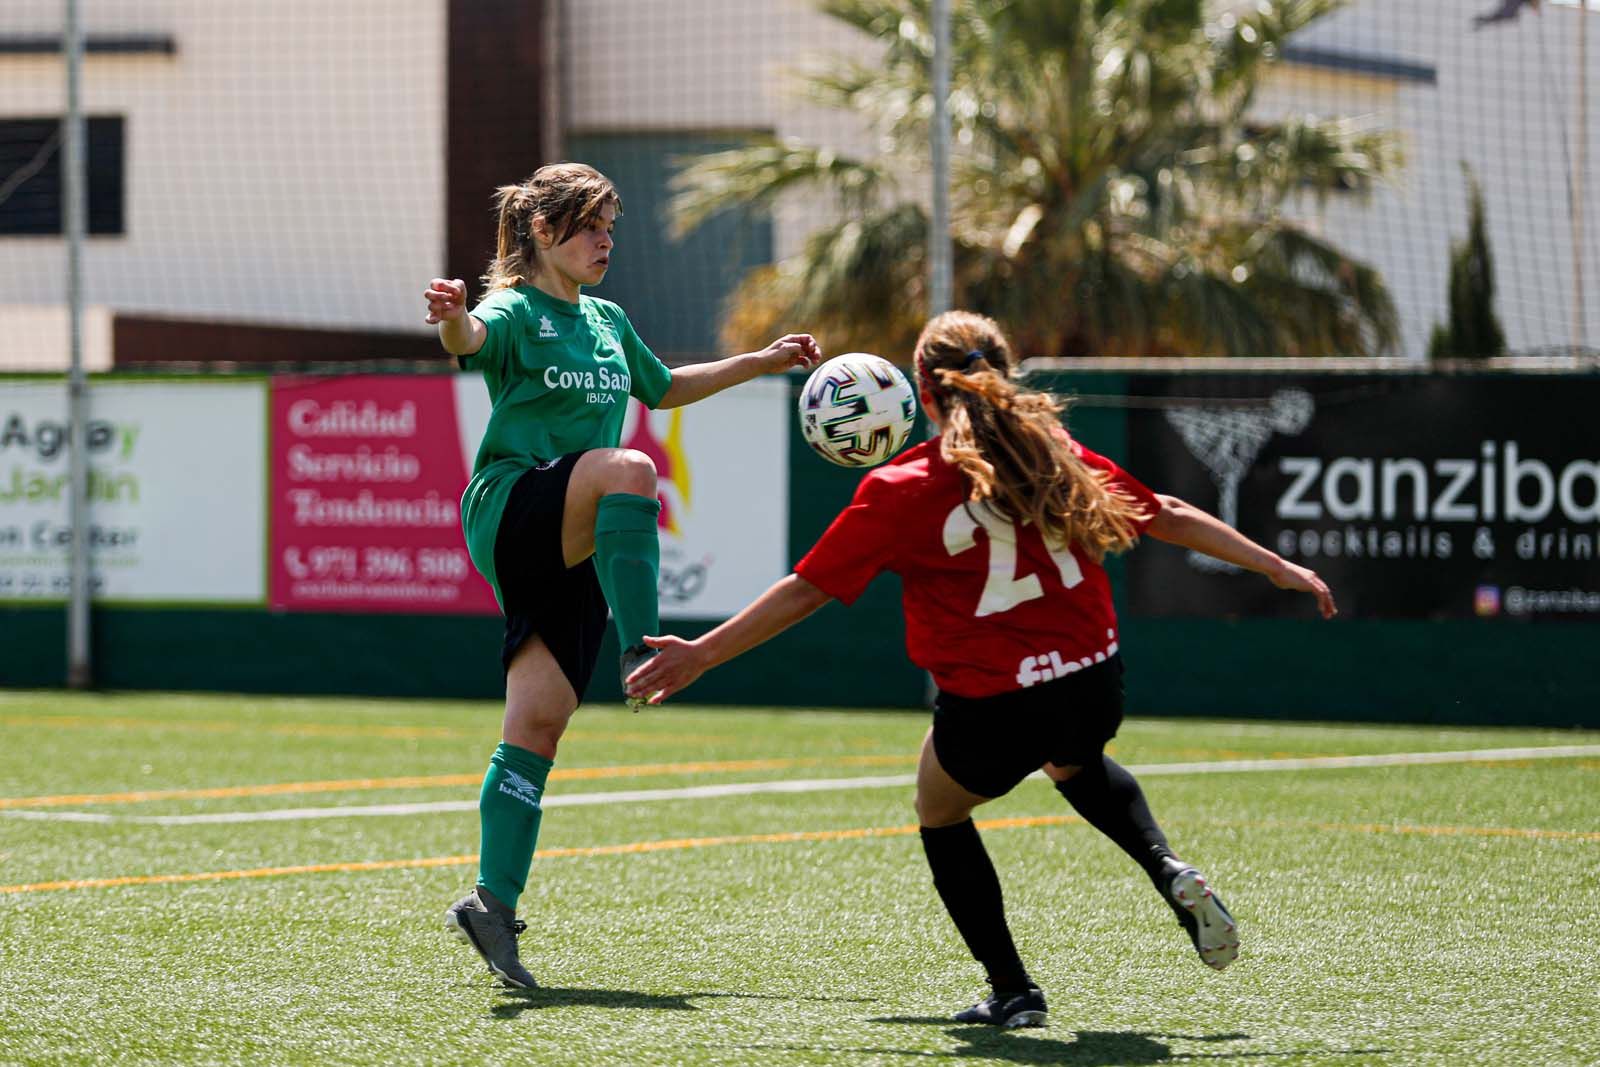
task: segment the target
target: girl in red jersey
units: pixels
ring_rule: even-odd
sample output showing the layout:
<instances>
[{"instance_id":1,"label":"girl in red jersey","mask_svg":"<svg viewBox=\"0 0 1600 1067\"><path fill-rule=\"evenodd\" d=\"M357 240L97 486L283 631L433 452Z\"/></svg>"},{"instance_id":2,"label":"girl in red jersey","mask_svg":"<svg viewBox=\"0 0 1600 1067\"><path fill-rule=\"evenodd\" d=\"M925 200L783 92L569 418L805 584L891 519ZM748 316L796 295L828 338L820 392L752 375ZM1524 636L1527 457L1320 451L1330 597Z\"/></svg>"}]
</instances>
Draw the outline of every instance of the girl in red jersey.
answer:
<instances>
[{"instance_id":1,"label":"girl in red jersey","mask_svg":"<svg viewBox=\"0 0 1600 1067\"><path fill-rule=\"evenodd\" d=\"M1153 493L1111 461L1077 444L1060 425L1061 402L1016 383L1013 353L996 323L980 315L956 310L930 320L916 344L916 374L924 408L941 433L864 476L851 502L794 570L739 614L693 642L666 635L645 640L660 653L629 676L628 692L660 702L702 674L776 635L832 599L851 604L881 570L901 576L908 652L936 681L935 717L922 748L915 795L921 835L936 889L972 954L985 968L993 994L954 1018L1011 1027L1044 1023L1046 1001L1023 965L1004 919L1001 886L970 814L976 806L1004 794L1041 767L1080 815L1140 863L1187 931L1202 961L1220 971L1239 954L1235 921L1196 869L1175 857L1132 774L1103 753L1123 718L1122 664L1104 556L1128 550L1143 533L1261 573L1281 588L1313 594L1323 618L1337 612L1330 590L1314 572L1284 560L1217 519L1174 497Z\"/></svg>"}]
</instances>

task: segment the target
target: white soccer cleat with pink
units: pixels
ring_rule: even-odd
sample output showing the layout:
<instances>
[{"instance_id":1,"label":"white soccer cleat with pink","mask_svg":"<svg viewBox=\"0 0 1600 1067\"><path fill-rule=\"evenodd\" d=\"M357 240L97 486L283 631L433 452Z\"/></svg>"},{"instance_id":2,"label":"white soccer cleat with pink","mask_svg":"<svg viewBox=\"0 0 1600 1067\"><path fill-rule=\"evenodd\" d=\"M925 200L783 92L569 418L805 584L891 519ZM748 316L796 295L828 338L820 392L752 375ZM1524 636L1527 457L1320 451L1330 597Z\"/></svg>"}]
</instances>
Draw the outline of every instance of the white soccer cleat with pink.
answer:
<instances>
[{"instance_id":1,"label":"white soccer cleat with pink","mask_svg":"<svg viewBox=\"0 0 1600 1067\"><path fill-rule=\"evenodd\" d=\"M1171 906L1189 935L1202 962L1213 969L1221 971L1238 958L1240 945L1237 924L1222 901L1208 885L1204 877L1193 867L1183 866L1177 868L1167 883L1166 895Z\"/></svg>"}]
</instances>

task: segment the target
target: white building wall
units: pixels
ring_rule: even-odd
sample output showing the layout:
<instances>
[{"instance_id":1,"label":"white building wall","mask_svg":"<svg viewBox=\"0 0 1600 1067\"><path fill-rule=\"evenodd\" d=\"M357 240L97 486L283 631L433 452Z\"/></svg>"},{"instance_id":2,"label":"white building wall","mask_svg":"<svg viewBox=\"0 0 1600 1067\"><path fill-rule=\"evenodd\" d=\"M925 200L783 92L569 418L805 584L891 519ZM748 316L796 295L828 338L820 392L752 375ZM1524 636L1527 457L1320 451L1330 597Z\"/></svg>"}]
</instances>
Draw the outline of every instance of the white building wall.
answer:
<instances>
[{"instance_id":1,"label":"white building wall","mask_svg":"<svg viewBox=\"0 0 1600 1067\"><path fill-rule=\"evenodd\" d=\"M1600 141L1600 3L1586 16L1574 6L1546 3L1537 14L1526 9L1518 19L1474 29L1472 17L1497 5L1433 0L1363 0L1293 39L1295 45L1402 60L1437 68L1437 84L1377 79L1285 64L1259 100L1263 116L1291 109L1355 116L1400 133L1408 162L1392 187L1378 189L1369 200L1336 196L1323 210L1302 206L1330 239L1380 269L1401 310L1404 355L1423 357L1431 327L1446 320L1449 245L1466 235L1468 204L1461 163L1469 164L1483 190L1498 287L1496 307L1513 351L1567 345L1573 341L1573 242L1568 190L1577 143L1578 20L1588 20L1591 162L1584 197L1588 222L1584 258L1588 346L1600 346L1600 174L1592 155Z\"/></svg>"},{"instance_id":2,"label":"white building wall","mask_svg":"<svg viewBox=\"0 0 1600 1067\"><path fill-rule=\"evenodd\" d=\"M1290 207L1336 243L1381 270L1400 308L1403 355L1422 358L1432 326L1444 319L1450 243L1465 234L1467 203L1460 163L1469 162L1484 189L1500 288L1497 305L1513 350L1568 344L1572 339L1572 245L1567 185L1576 137L1576 6L1552 1L1516 20L1474 30L1472 17L1496 6L1489 0L1360 0L1293 39L1293 44L1362 57L1398 60L1437 71L1435 83L1281 63L1261 94L1257 113L1264 117L1294 111L1345 115L1399 133L1408 162L1393 184L1366 197L1336 196L1321 206L1309 200ZM704 129L764 129L870 156L875 150L869 131L849 116L812 106L794 94L791 72L815 55L833 52L870 57L872 45L853 31L816 13L806 0L697 0L692 4L584 0L564 5L566 127L581 132ZM1590 223L1584 270L1591 284L1588 344L1600 340L1600 176L1593 167L1586 196ZM819 199L790 197L777 215L777 254L790 255L810 230L834 217ZM1600 39L1588 50L1592 95L1600 94ZM1590 110L1591 144L1600 144L1599 101ZM1591 15L1590 35L1600 38L1600 15Z\"/></svg>"},{"instance_id":3,"label":"white building wall","mask_svg":"<svg viewBox=\"0 0 1600 1067\"><path fill-rule=\"evenodd\" d=\"M563 92L565 129L577 133L672 131L765 131L865 158L877 153L869 130L850 114L811 105L800 91L796 73L836 55L869 60L877 47L864 35L816 10L814 0L695 0L691 3L642 2L638 0L568 0L563 6ZM774 213L774 248L779 259L793 254L810 231L837 218L825 201L813 196L789 196Z\"/></svg>"},{"instance_id":4,"label":"white building wall","mask_svg":"<svg viewBox=\"0 0 1600 1067\"><path fill-rule=\"evenodd\" d=\"M125 116L125 235L90 238L84 263L86 302L127 312L216 318L273 324L394 330L420 327L419 286L442 264L444 232L444 0L375 0L278 0L270 4L232 0L83 0L83 26L87 34L167 34L176 40L176 55L88 55L84 64L84 112ZM64 301L64 244L59 238L0 237L0 317L8 304L53 305ZM65 110L64 72L59 56L0 56L0 117L52 117ZM7 0L0 8L0 34L60 34L61 0ZM15 365L29 334L6 330L13 353L0 352L0 368Z\"/></svg>"},{"instance_id":5,"label":"white building wall","mask_svg":"<svg viewBox=\"0 0 1600 1067\"><path fill-rule=\"evenodd\" d=\"M329 327L420 330L416 289L444 259L444 0L83 0L85 29L92 34L165 34L176 39L177 55L89 56L85 64L85 110L126 116L126 235L90 239L85 266L88 303L121 311ZM1444 310L1449 243L1466 232L1466 198L1458 164L1468 161L1484 187L1500 288L1498 307L1513 349L1566 344L1572 339L1572 245L1567 182L1575 144L1577 20L1588 17L1590 38L1600 38L1600 17L1552 0L1512 21L1474 31L1471 17L1494 5L1487 0L1361 0L1294 40L1296 45L1410 61L1437 69L1436 85L1284 65L1259 102L1261 115L1295 109L1359 115L1402 134L1409 162L1393 188L1299 208L1333 240L1381 269L1401 308L1404 354L1419 357ZM561 5L564 123L570 131L766 130L868 156L877 150L870 133L855 117L805 103L789 73L830 52L871 57L873 45L803 0L567 0ZM52 308L64 303L64 251L60 239L0 237L0 368L17 366L22 347L59 332L6 323L6 305ZM48 117L63 110L63 76L58 56L0 56L0 117ZM1588 344L1600 343L1600 166L1592 165L1587 188ZM786 256L834 213L817 198L789 197L777 213L776 254ZM61 0L6 0L0 7L0 34L59 33ZM1600 95L1600 40L1590 40L1590 96ZM1600 145L1599 99L1590 108L1590 144Z\"/></svg>"}]
</instances>

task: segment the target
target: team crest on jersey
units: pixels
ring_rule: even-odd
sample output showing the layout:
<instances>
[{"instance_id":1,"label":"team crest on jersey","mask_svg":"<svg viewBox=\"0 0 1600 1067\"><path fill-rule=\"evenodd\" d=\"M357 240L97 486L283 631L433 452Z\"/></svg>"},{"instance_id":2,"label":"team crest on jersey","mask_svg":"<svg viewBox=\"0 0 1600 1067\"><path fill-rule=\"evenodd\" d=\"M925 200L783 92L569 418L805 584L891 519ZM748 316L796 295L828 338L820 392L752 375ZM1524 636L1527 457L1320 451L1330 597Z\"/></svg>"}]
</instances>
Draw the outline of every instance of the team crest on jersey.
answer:
<instances>
[{"instance_id":1,"label":"team crest on jersey","mask_svg":"<svg viewBox=\"0 0 1600 1067\"><path fill-rule=\"evenodd\" d=\"M551 319L546 315L541 315L539 319L539 331L538 336L542 339L556 338L558 335Z\"/></svg>"}]
</instances>

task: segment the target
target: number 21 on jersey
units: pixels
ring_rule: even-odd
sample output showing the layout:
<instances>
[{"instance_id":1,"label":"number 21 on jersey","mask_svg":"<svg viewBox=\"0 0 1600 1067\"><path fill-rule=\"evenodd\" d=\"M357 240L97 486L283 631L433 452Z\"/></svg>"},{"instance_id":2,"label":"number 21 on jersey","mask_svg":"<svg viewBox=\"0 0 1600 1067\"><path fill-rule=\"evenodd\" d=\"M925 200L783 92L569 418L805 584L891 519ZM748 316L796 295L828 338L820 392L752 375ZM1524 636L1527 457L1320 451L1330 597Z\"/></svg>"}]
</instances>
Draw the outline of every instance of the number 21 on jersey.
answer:
<instances>
[{"instance_id":1,"label":"number 21 on jersey","mask_svg":"<svg viewBox=\"0 0 1600 1067\"><path fill-rule=\"evenodd\" d=\"M988 560L986 580L974 615L979 618L1008 611L1025 602L1042 597L1044 592L1038 575L1033 573L1018 577L1016 573L1020 529L1017 523L996 513L984 502L960 504L948 514L943 527L943 543L948 554L954 557L977 547L975 532L980 526L987 532ZM1046 548L1055 564L1063 587L1070 589L1083 582L1082 570L1070 547L1052 548L1047 543Z\"/></svg>"}]
</instances>

